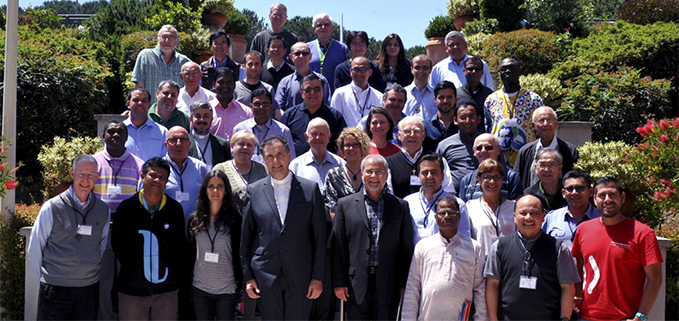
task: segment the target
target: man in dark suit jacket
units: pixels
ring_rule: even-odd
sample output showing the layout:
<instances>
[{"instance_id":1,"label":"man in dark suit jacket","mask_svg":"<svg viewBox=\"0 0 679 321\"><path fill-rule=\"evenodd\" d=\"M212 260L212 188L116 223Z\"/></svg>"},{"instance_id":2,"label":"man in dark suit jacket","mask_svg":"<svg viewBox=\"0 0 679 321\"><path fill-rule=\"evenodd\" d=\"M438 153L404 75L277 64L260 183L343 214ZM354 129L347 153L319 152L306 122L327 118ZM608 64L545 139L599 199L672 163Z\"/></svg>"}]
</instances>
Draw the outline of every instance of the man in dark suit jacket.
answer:
<instances>
[{"instance_id":1,"label":"man in dark suit jacket","mask_svg":"<svg viewBox=\"0 0 679 321\"><path fill-rule=\"evenodd\" d=\"M232 158L229 141L210 133L210 128L212 121L212 107L208 102L202 101L198 101L193 103L190 107L192 130L190 137L191 144L189 150L189 155L204 162L210 169L216 165Z\"/></svg>"},{"instance_id":2,"label":"man in dark suit jacket","mask_svg":"<svg viewBox=\"0 0 679 321\"><path fill-rule=\"evenodd\" d=\"M562 169L559 175L559 180L568 172L572 170L579 157L579 153L576 146L555 136L555 133L558 123L557 113L550 107L544 106L533 111L532 120L536 132L539 139L527 144L520 149L514 168L521 178L522 186L529 187L538 182L538 178L534 169L539 149L550 147L558 151L563 157Z\"/></svg>"},{"instance_id":3,"label":"man in dark suit jacket","mask_svg":"<svg viewBox=\"0 0 679 321\"><path fill-rule=\"evenodd\" d=\"M413 251L413 228L408 205L405 201L384 191L388 173L388 165L384 157L377 155L370 155L365 157L361 166L363 182L365 187L363 191L347 196L339 200L333 226L333 284L335 293L338 298L348 302L347 314L349 320L379 320L396 319L399 301L404 292Z\"/></svg>"},{"instance_id":4,"label":"man in dark suit jacket","mask_svg":"<svg viewBox=\"0 0 679 321\"><path fill-rule=\"evenodd\" d=\"M322 291L322 282L325 272L325 260L327 248L326 221L323 199L316 183L294 175L288 168L290 160L290 146L282 136L268 136L261 144L265 162L271 175L248 186L247 194L245 202L240 253L242 260L246 294L253 299L258 299L262 320L303 320L309 318L313 300L317 298Z\"/></svg>"}]
</instances>

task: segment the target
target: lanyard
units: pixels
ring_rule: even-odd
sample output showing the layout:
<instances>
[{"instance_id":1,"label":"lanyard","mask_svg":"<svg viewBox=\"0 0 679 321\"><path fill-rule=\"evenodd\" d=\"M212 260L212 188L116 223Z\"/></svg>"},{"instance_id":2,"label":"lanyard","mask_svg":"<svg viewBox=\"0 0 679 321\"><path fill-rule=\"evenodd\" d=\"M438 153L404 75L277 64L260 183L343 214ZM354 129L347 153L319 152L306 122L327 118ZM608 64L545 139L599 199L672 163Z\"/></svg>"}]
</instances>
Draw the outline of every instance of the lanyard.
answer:
<instances>
[{"instance_id":1,"label":"lanyard","mask_svg":"<svg viewBox=\"0 0 679 321\"><path fill-rule=\"evenodd\" d=\"M76 226L78 225L77 222L77 215L79 214L83 219L82 225L86 225L86 218L93 208L94 208L95 204L95 200L88 195L88 199L90 199L90 202L87 207L87 210L84 215L78 210L79 206L76 205L75 202L70 195L67 195L72 207L77 214L74 214L75 218ZM89 195L93 195L91 191Z\"/></svg>"},{"instance_id":2,"label":"lanyard","mask_svg":"<svg viewBox=\"0 0 679 321\"><path fill-rule=\"evenodd\" d=\"M208 238L211 244L211 249L210 253L214 253L214 243L217 237L218 232L219 234L220 225L222 224L215 224L211 222L206 231ZM215 227L215 233L214 237L211 237L210 234L210 227L213 226Z\"/></svg>"},{"instance_id":3,"label":"lanyard","mask_svg":"<svg viewBox=\"0 0 679 321\"><path fill-rule=\"evenodd\" d=\"M422 98L424 97L426 93L422 90L415 100L417 103L417 107L418 105L416 112L418 113L422 112L423 117L424 115L424 111L426 108L426 106ZM423 88L426 90L427 88L428 87Z\"/></svg>"},{"instance_id":4,"label":"lanyard","mask_svg":"<svg viewBox=\"0 0 679 321\"><path fill-rule=\"evenodd\" d=\"M206 162L205 157L205 152L210 144L210 138L208 135L204 148L201 148L199 143L198 142L197 138L196 141L196 145L197 145L200 152L200 157L201 161Z\"/></svg>"},{"instance_id":5,"label":"lanyard","mask_svg":"<svg viewBox=\"0 0 679 321\"><path fill-rule=\"evenodd\" d=\"M179 175L180 189L183 194L183 191L184 193L182 176L187 166L184 166L181 171L177 170L173 164L171 164L171 166L172 170L176 172ZM188 166L188 161L187 164Z\"/></svg>"},{"instance_id":6,"label":"lanyard","mask_svg":"<svg viewBox=\"0 0 679 321\"><path fill-rule=\"evenodd\" d=\"M266 138L271 127L267 127L266 132L264 132L264 136L261 138L257 133L256 135L259 142L262 142L264 138ZM258 127L260 126L257 125L253 126L253 134L256 128L257 130L257 132L261 133L261 131ZM257 146L257 154L259 157L260 153L260 148L261 147ZM260 125L263 126L265 125Z\"/></svg>"},{"instance_id":7,"label":"lanyard","mask_svg":"<svg viewBox=\"0 0 679 321\"><path fill-rule=\"evenodd\" d=\"M427 206L426 208L422 205L424 201L424 203L428 203L428 202L420 192L420 204L424 215L424 219L423 222L424 228L427 228L428 220L429 216L428 214L429 212L443 194L444 193L440 193L433 201L431 206Z\"/></svg>"},{"instance_id":8,"label":"lanyard","mask_svg":"<svg viewBox=\"0 0 679 321\"><path fill-rule=\"evenodd\" d=\"M114 186L118 185L117 184L117 177L120 172L121 171L125 161L123 161L116 171L112 164L112 160L107 160L107 161L109 165L113 170L114 178ZM117 160L121 161L118 159L117 159Z\"/></svg>"},{"instance_id":9,"label":"lanyard","mask_svg":"<svg viewBox=\"0 0 679 321\"><path fill-rule=\"evenodd\" d=\"M316 42L319 55L320 65L320 74L323 74L324 68L324 62L327 54L326 54L328 51L329 53L330 48L333 43L332 39L326 49L326 52L325 54L321 48L320 42L316 38Z\"/></svg>"},{"instance_id":10,"label":"lanyard","mask_svg":"<svg viewBox=\"0 0 679 321\"><path fill-rule=\"evenodd\" d=\"M520 240L518 236L519 232L516 232L515 237L517 248L523 259L523 270L524 274L528 276L532 276L532 269L535 263L536 258L538 253L537 250L537 246L541 244L536 241L534 248L536 249L535 253L531 259L531 252L528 251Z\"/></svg>"},{"instance_id":11,"label":"lanyard","mask_svg":"<svg viewBox=\"0 0 679 321\"><path fill-rule=\"evenodd\" d=\"M355 99L355 101L360 110L361 119L364 115L364 112L368 103L368 101L370 98L371 91L371 87L368 87L365 100L363 105L361 107L360 102L356 94L356 91L352 90L353 95ZM370 124L366 124L366 126L370 127Z\"/></svg>"}]
</instances>

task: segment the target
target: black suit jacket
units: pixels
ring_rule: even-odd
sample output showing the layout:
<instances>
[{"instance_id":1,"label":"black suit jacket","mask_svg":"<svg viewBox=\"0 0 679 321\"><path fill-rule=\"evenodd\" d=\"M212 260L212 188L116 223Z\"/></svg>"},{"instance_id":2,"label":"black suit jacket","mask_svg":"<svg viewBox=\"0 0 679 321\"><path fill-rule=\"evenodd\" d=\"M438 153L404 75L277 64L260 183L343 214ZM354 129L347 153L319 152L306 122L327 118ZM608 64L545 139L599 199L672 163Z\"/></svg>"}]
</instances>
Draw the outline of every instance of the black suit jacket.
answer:
<instances>
[{"instance_id":1,"label":"black suit jacket","mask_svg":"<svg viewBox=\"0 0 679 321\"><path fill-rule=\"evenodd\" d=\"M408 162L403 152L399 152L386 158L389 166L390 173L393 191L393 194L401 198L405 198L406 196L419 191L421 186L419 185L410 185L410 179L411 175L416 175L417 164L424 155L434 153L427 149L425 147L414 165Z\"/></svg>"},{"instance_id":2,"label":"black suit jacket","mask_svg":"<svg viewBox=\"0 0 679 321\"><path fill-rule=\"evenodd\" d=\"M369 274L368 267L369 256L368 252L371 235L363 191L339 199L333 226L333 287L349 287L349 296L353 296L358 304L363 303L366 295ZM379 305L387 307L389 319L395 319L400 295L400 289L405 287L412 257L414 247L413 242L413 228L408 203L390 194L384 193L384 203L383 224L380 230L378 243L379 251L378 268L376 278L376 286Z\"/></svg>"},{"instance_id":3,"label":"black suit jacket","mask_svg":"<svg viewBox=\"0 0 679 321\"><path fill-rule=\"evenodd\" d=\"M220 137L210 134L210 143L212 154L212 163L213 167L218 164L228 160L232 159L229 141ZM193 133L190 136L191 145L189 151L189 156L196 158L202 161L198 152L197 145L194 138Z\"/></svg>"},{"instance_id":4,"label":"black suit jacket","mask_svg":"<svg viewBox=\"0 0 679 321\"><path fill-rule=\"evenodd\" d=\"M531 186L531 173L535 171L534 167L530 167L537 153L537 147L538 139L522 147L519 151L514 168L521 178L522 186ZM557 149L563 158L561 177L571 170L572 170L579 157L579 153L576 146L557 137L555 137L557 140Z\"/></svg>"},{"instance_id":5,"label":"black suit jacket","mask_svg":"<svg viewBox=\"0 0 679 321\"><path fill-rule=\"evenodd\" d=\"M274 195L270 176L248 185L245 202L240 251L244 281L255 279L261 291L267 291L282 270L290 287L296 291L306 291L311 280L324 280L327 245L326 222L323 199L316 183L293 175L285 223L281 222Z\"/></svg>"}]
</instances>

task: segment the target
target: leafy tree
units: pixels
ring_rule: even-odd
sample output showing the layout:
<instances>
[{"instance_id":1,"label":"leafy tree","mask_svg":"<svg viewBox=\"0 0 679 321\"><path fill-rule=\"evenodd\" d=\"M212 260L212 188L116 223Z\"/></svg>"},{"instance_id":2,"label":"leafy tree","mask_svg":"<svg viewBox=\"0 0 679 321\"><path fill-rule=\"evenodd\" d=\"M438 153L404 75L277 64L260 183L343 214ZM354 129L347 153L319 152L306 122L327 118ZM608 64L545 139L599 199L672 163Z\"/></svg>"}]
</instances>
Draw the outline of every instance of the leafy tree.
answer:
<instances>
[{"instance_id":1,"label":"leafy tree","mask_svg":"<svg viewBox=\"0 0 679 321\"><path fill-rule=\"evenodd\" d=\"M54 10L57 14L71 14L75 13L75 1L65 0L51 0L43 3L43 5L35 7L35 9L45 9L50 8ZM98 0L100 1L95 1L79 4L78 13L81 14L95 14L109 3L105 0Z\"/></svg>"},{"instance_id":2,"label":"leafy tree","mask_svg":"<svg viewBox=\"0 0 679 321\"><path fill-rule=\"evenodd\" d=\"M407 49L406 52L406 57L410 60L416 56L422 54L426 54L426 48L423 46L418 45Z\"/></svg>"},{"instance_id":3,"label":"leafy tree","mask_svg":"<svg viewBox=\"0 0 679 321\"><path fill-rule=\"evenodd\" d=\"M268 28L268 24L263 17L261 18L253 11L246 8L242 10L243 15L247 18L250 23L250 28L249 32L244 36L249 45L248 46L252 43L252 40L256 34Z\"/></svg>"},{"instance_id":4,"label":"leafy tree","mask_svg":"<svg viewBox=\"0 0 679 321\"><path fill-rule=\"evenodd\" d=\"M317 39L312 26L312 17L306 17L296 16L291 19L288 19L284 28L298 36L299 41L304 42L308 42ZM332 39L339 39L339 25L335 23L335 26L332 35Z\"/></svg>"}]
</instances>

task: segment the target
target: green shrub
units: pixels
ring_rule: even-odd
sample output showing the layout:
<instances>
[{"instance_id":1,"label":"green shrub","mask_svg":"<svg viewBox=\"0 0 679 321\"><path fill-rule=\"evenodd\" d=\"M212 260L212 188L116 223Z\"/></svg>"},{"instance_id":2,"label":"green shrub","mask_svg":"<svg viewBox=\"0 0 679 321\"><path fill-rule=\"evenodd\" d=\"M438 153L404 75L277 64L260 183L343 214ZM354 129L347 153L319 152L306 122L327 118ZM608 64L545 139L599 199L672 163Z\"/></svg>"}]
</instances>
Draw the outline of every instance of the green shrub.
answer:
<instances>
[{"instance_id":1,"label":"green shrub","mask_svg":"<svg viewBox=\"0 0 679 321\"><path fill-rule=\"evenodd\" d=\"M631 0L624 3L618 15L619 19L632 23L642 25L649 24L660 21L679 23L679 0Z\"/></svg>"},{"instance_id":2,"label":"green shrub","mask_svg":"<svg viewBox=\"0 0 679 321\"><path fill-rule=\"evenodd\" d=\"M502 59L512 57L521 63L522 74L541 73L547 73L551 68L553 64L559 60L559 49L556 43L557 36L549 32L530 29L528 30L519 30L506 33L502 32L492 35L483 42L483 46L482 55L487 62L491 71L495 71L499 69L499 65Z\"/></svg>"},{"instance_id":3,"label":"green shrub","mask_svg":"<svg viewBox=\"0 0 679 321\"><path fill-rule=\"evenodd\" d=\"M481 19L476 19L472 21L467 22L462 30L466 37L467 38L473 35L481 33L490 35L495 33L499 31L498 26L498 20L494 18L479 18Z\"/></svg>"},{"instance_id":4,"label":"green shrub","mask_svg":"<svg viewBox=\"0 0 679 321\"><path fill-rule=\"evenodd\" d=\"M482 33L476 33L466 37L467 45L467 54L475 56L483 57L483 48L484 48L483 44L485 40L491 36L490 34Z\"/></svg>"},{"instance_id":5,"label":"green shrub","mask_svg":"<svg viewBox=\"0 0 679 321\"><path fill-rule=\"evenodd\" d=\"M632 146L620 141L612 141L607 143L599 142L587 142L582 146L578 147L579 156L578 160L574 166L574 168L589 172L593 180L606 176L617 178L623 186L627 187L633 184L633 170L627 159L628 154L633 150Z\"/></svg>"},{"instance_id":6,"label":"green shrub","mask_svg":"<svg viewBox=\"0 0 679 321\"><path fill-rule=\"evenodd\" d=\"M561 105L563 97L566 92L559 80L542 74L530 74L520 76L520 83L523 88L530 90L538 94L543 100L545 105L556 109Z\"/></svg>"},{"instance_id":7,"label":"green shrub","mask_svg":"<svg viewBox=\"0 0 679 321\"><path fill-rule=\"evenodd\" d=\"M0 288L0 305L4 310L0 316L3 320L24 320L24 313L25 275L25 244L24 237L18 233L22 227L32 226L40 210L40 205L32 205L28 206L21 204L15 204L14 218L7 223L0 219L0 255Z\"/></svg>"},{"instance_id":8,"label":"green shrub","mask_svg":"<svg viewBox=\"0 0 679 321\"><path fill-rule=\"evenodd\" d=\"M480 12L479 0L449 0L446 6L448 9L448 17L454 18L460 15L468 13L474 13L477 17Z\"/></svg>"},{"instance_id":9,"label":"green shrub","mask_svg":"<svg viewBox=\"0 0 679 321\"><path fill-rule=\"evenodd\" d=\"M643 125L650 119L667 117L671 109L668 94L671 88L671 83L664 79L653 80L649 77L641 77L639 71L628 67L624 67L618 72L587 73L566 82L567 92L564 98L564 103L559 111L565 120L589 121L594 122L592 139L599 142L622 141L631 144L637 143L641 137L634 131L637 127Z\"/></svg>"},{"instance_id":10,"label":"green shrub","mask_svg":"<svg viewBox=\"0 0 679 321\"><path fill-rule=\"evenodd\" d=\"M228 20L224 28L225 32L229 34L245 35L249 32L250 24L245 15L237 10L232 10L227 16Z\"/></svg>"},{"instance_id":11,"label":"green shrub","mask_svg":"<svg viewBox=\"0 0 679 321\"><path fill-rule=\"evenodd\" d=\"M133 69L138 55L141 50L149 48L156 48L158 41L158 31L139 31L123 36L120 42L120 45L122 49L121 74L124 75L132 71ZM193 51L193 40L191 36L183 32L178 32L180 40L177 51L190 57Z\"/></svg>"},{"instance_id":12,"label":"green shrub","mask_svg":"<svg viewBox=\"0 0 679 321\"><path fill-rule=\"evenodd\" d=\"M425 37L427 39L435 37L445 37L448 33L452 31L457 30L453 22L455 20L447 16L435 16L429 23L428 27L424 30Z\"/></svg>"},{"instance_id":13,"label":"green shrub","mask_svg":"<svg viewBox=\"0 0 679 321\"><path fill-rule=\"evenodd\" d=\"M484 0L480 2L481 12L481 18L497 19L498 23L498 31L507 32L519 29L521 28L520 21L524 18L526 11L521 6L524 2L524 0Z\"/></svg>"},{"instance_id":14,"label":"green shrub","mask_svg":"<svg viewBox=\"0 0 679 321\"><path fill-rule=\"evenodd\" d=\"M558 34L567 31L577 36L587 35L592 25L592 13L593 9L589 0L526 0L522 7L526 9L526 16L531 28L534 28L545 31L551 31Z\"/></svg>"},{"instance_id":15,"label":"green shrub","mask_svg":"<svg viewBox=\"0 0 679 321\"><path fill-rule=\"evenodd\" d=\"M620 66L627 66L640 70L642 76L650 76L655 79L676 77L679 66L679 24L673 23L658 22L651 25L637 25L618 20L612 27L605 25L595 30L586 38L574 40L571 54L569 58L555 64L550 76L563 80L575 77L584 73L592 67L597 71L616 71Z\"/></svg>"},{"instance_id":16,"label":"green shrub","mask_svg":"<svg viewBox=\"0 0 679 321\"><path fill-rule=\"evenodd\" d=\"M57 29L61 28L61 17L59 17L53 9L38 9L26 8L27 17L24 18L26 19L22 19L21 25L26 25L36 29L41 29L50 28Z\"/></svg>"},{"instance_id":17,"label":"green shrub","mask_svg":"<svg viewBox=\"0 0 679 321\"><path fill-rule=\"evenodd\" d=\"M161 0L156 0L150 15L144 19L150 30L160 30L161 27L168 24L173 26L178 30L176 31L191 33L202 27L201 19L202 7L194 10L183 6L183 1Z\"/></svg>"},{"instance_id":18,"label":"green shrub","mask_svg":"<svg viewBox=\"0 0 679 321\"><path fill-rule=\"evenodd\" d=\"M100 138L84 137L77 137L67 141L66 139L56 136L51 144L42 146L37 158L44 169L43 173L44 181L44 189L43 194L46 200L50 198L55 187L63 182L73 181L70 175L73 160L80 155L84 154L88 154L92 155L103 149Z\"/></svg>"}]
</instances>

